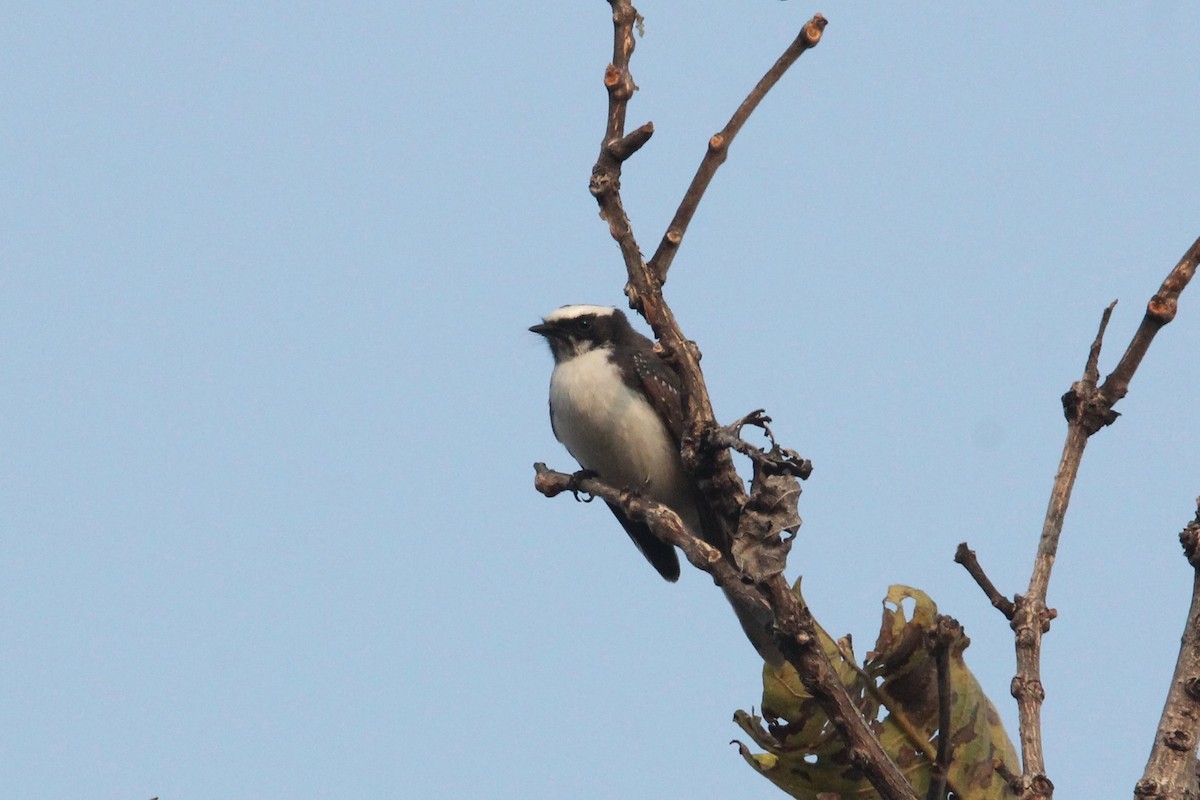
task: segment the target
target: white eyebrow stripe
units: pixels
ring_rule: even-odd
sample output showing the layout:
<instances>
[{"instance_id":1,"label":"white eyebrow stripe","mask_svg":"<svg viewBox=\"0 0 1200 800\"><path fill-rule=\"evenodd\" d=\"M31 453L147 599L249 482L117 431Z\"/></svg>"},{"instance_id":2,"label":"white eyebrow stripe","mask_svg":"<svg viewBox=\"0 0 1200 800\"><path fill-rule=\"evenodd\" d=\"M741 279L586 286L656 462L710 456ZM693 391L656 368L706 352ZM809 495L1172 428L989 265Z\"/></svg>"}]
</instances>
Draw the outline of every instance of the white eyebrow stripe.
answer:
<instances>
[{"instance_id":1,"label":"white eyebrow stripe","mask_svg":"<svg viewBox=\"0 0 1200 800\"><path fill-rule=\"evenodd\" d=\"M604 316L612 316L616 311L615 307L588 305L567 305L556 310L544 318L545 323L551 323L578 318L585 315Z\"/></svg>"}]
</instances>

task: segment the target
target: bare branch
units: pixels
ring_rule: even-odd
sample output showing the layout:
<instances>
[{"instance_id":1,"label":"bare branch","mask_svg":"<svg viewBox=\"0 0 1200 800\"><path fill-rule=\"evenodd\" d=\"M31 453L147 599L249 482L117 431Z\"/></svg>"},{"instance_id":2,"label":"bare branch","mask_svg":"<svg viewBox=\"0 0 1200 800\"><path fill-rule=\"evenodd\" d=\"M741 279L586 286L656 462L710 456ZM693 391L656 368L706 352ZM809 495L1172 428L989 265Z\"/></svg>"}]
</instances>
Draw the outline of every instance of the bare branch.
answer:
<instances>
[{"instance_id":1,"label":"bare branch","mask_svg":"<svg viewBox=\"0 0 1200 800\"><path fill-rule=\"evenodd\" d=\"M680 549L693 566L710 574L718 585L749 605L762 605L763 599L755 589L741 580L738 572L722 555L719 551L690 532L675 512L665 505L649 499L633 491L618 489L602 481L591 472L583 471L571 474L551 470L543 462L535 463L535 489L547 497L554 497L564 492L581 492L600 498L619 507L630 519L646 522L656 536Z\"/></svg>"},{"instance_id":2,"label":"bare branch","mask_svg":"<svg viewBox=\"0 0 1200 800\"><path fill-rule=\"evenodd\" d=\"M564 492L581 492L617 505L632 520L646 522L657 537L681 549L693 564L704 571L712 571L712 562L719 560L720 555L715 549L691 533L673 510L663 504L649 499L635 492L618 489L604 482L592 472L586 470L568 474L549 469L543 462L534 463L535 473L535 489L550 499Z\"/></svg>"},{"instance_id":3,"label":"bare branch","mask_svg":"<svg viewBox=\"0 0 1200 800\"><path fill-rule=\"evenodd\" d=\"M621 251L628 274L626 293L631 308L638 310L651 326L665 357L679 373L689 430L683 441L683 458L715 511L727 520L735 516L745 498L745 491L727 451L701 452L700 443L705 431L717 425L699 363L700 355L694 343L684 336L661 292L662 280L673 254L658 259L659 266L652 269L643 259L620 195L620 170L630 151L624 131L628 102L636 88L629 65L635 42L634 30L641 17L629 0L609 0L613 13L614 35L613 60L606 70L604 81L610 101L602 149L593 168L590 189ZM663 241L673 238L671 231L676 229L679 239L715 169L725 159L729 143L758 104L791 64L806 50L818 44L827 22L816 14L741 105L722 132L718 159L711 148Z\"/></svg>"},{"instance_id":4,"label":"bare branch","mask_svg":"<svg viewBox=\"0 0 1200 800\"><path fill-rule=\"evenodd\" d=\"M702 198L717 170L726 159L733 140L763 98L805 51L815 47L820 41L828 20L818 13L803 28L794 40L738 107L724 128L709 140L708 149L670 224L649 264L659 283L665 283L670 266Z\"/></svg>"},{"instance_id":5,"label":"bare branch","mask_svg":"<svg viewBox=\"0 0 1200 800\"><path fill-rule=\"evenodd\" d=\"M609 98L606 128L599 155L593 169L589 189L599 204L601 217L608 223L611 234L618 245L628 269L642 262L641 254L620 196L620 176L622 163L648 140L653 131L652 123L645 124L627 138L624 131L628 103L636 88L628 66L635 46L634 28L641 18L629 0L610 0L613 12L614 37L613 58L605 70L604 82Z\"/></svg>"},{"instance_id":6,"label":"bare branch","mask_svg":"<svg viewBox=\"0 0 1200 800\"><path fill-rule=\"evenodd\" d=\"M1040 676L1041 641L1056 613L1046 605L1047 591L1066 512L1088 437L1118 419L1112 406L1127 393L1129 383L1157 331L1174 318L1180 293L1194 274L1200 255L1199 238L1167 277L1159 291L1150 299L1145 317L1117 367L1098 389L1098 362L1104 334L1115 303L1106 308L1097 334L1091 346L1083 375L1062 398L1068 431L1048 506L1027 593L1016 597L1012 623L1018 667L1010 689L1018 704L1023 773L1019 785L1023 800L1051 798L1054 785L1046 778L1040 712L1045 695Z\"/></svg>"},{"instance_id":7,"label":"bare branch","mask_svg":"<svg viewBox=\"0 0 1200 800\"><path fill-rule=\"evenodd\" d=\"M1056 613L1046 606L1046 593L1067 507L1089 434L1085 426L1085 414L1068 412L1068 431L1048 506L1028 592L1016 597L1011 626L1015 633L1017 670L1011 685L1011 693L1017 701L1022 759L1021 795L1024 800L1052 798L1053 784L1046 778L1040 713L1045 694L1040 677L1040 649L1042 637ZM1077 382L1068 394L1095 394L1095 380L1089 381L1086 366L1084 378ZM1098 350L1103 326L1092 349Z\"/></svg>"},{"instance_id":8,"label":"bare branch","mask_svg":"<svg viewBox=\"0 0 1200 800\"><path fill-rule=\"evenodd\" d=\"M970 549L965 541L958 545L955 556L954 561L962 565L985 593L992 605L1003 613L1007 619L1012 620L1014 611L1014 603L1001 594L986 574L977 559L975 551Z\"/></svg>"},{"instance_id":9,"label":"bare branch","mask_svg":"<svg viewBox=\"0 0 1200 800\"><path fill-rule=\"evenodd\" d=\"M936 758L931 767L931 779L925 800L944 800L952 750L952 697L950 667L951 645L962 636L961 624L951 617L939 614L933 636L933 651L936 667L938 707L938 744Z\"/></svg>"},{"instance_id":10,"label":"bare branch","mask_svg":"<svg viewBox=\"0 0 1200 800\"><path fill-rule=\"evenodd\" d=\"M1189 800L1200 795L1196 772L1197 747L1200 734L1200 500L1198 500L1196 515L1180 534L1180 539L1189 562L1194 570L1193 591L1176 666L1153 746L1142 778L1136 785L1134 793L1136 798L1161 798L1165 800Z\"/></svg>"},{"instance_id":11,"label":"bare branch","mask_svg":"<svg viewBox=\"0 0 1200 800\"><path fill-rule=\"evenodd\" d=\"M1197 239L1166 278L1159 290L1150 300L1142 322L1118 365L1104 382L1101 391L1110 404L1114 404L1126 395L1130 381L1156 334L1161 328L1173 320L1177 311L1179 296L1194 275L1200 258L1200 239Z\"/></svg>"}]
</instances>

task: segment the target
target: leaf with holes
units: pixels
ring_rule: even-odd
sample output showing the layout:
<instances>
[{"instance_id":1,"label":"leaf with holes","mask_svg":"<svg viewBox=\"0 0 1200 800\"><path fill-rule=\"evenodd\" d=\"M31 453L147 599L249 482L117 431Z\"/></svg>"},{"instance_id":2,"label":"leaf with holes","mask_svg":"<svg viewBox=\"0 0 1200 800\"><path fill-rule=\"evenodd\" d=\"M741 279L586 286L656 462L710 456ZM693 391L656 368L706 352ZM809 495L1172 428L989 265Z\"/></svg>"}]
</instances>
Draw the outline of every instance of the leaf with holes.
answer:
<instances>
[{"instance_id":1,"label":"leaf with holes","mask_svg":"<svg viewBox=\"0 0 1200 800\"><path fill-rule=\"evenodd\" d=\"M784 571L792 541L802 522L797 510L801 487L793 472L782 462L788 452L777 447L754 462L750 496L739 517L737 532L732 548L732 554L739 567L756 581L762 581ZM785 532L790 534L785 538L781 535Z\"/></svg>"},{"instance_id":2,"label":"leaf with holes","mask_svg":"<svg viewBox=\"0 0 1200 800\"><path fill-rule=\"evenodd\" d=\"M926 795L937 744L937 699L936 668L931 635L938 616L935 603L921 591L903 586L891 586L887 595L882 626L875 648L861 668L856 665L847 639L840 645L821 629L821 643L842 683L880 741L920 797ZM832 796L874 798L879 794L851 764L843 741L789 664L778 670L765 666L762 717L738 711L734 719L765 753L755 753L739 742L742 755L752 767L793 797L811 800ZM1019 761L994 708L965 664L962 654L969 641L964 635L951 644L951 759L947 786L963 800L1004 800L1015 796L1001 773L1020 774ZM907 600L913 601L912 619L907 618L902 604Z\"/></svg>"}]
</instances>

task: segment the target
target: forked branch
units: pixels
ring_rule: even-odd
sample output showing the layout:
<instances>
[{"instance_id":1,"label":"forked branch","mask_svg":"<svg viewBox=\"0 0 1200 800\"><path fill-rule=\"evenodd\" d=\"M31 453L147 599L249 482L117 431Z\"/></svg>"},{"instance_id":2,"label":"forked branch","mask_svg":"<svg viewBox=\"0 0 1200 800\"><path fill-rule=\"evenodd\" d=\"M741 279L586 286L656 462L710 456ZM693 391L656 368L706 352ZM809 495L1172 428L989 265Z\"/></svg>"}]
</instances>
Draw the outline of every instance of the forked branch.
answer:
<instances>
[{"instance_id":1,"label":"forked branch","mask_svg":"<svg viewBox=\"0 0 1200 800\"><path fill-rule=\"evenodd\" d=\"M651 271L660 283L665 283L671 264L702 197L720 165L725 161L734 138L768 92L805 51L818 45L828 21L818 13L804 27L792 43L763 76L751 92L743 101L722 130L710 138L707 151L655 253L648 263Z\"/></svg>"},{"instance_id":2,"label":"forked branch","mask_svg":"<svg viewBox=\"0 0 1200 800\"><path fill-rule=\"evenodd\" d=\"M1127 393L1130 382L1156 333L1174 318L1179 296L1194 274L1200 258L1200 238L1187 251L1148 304L1144 319L1117 367L1100 386L1098 363L1104 336L1115 302L1104 311L1097 335L1091 345L1081 380L1075 382L1062 399L1068 430L1050 498L1027 593L1016 596L1010 615L991 590L972 572L995 606L1005 610L1015 634L1017 670L1010 689L1018 704L1022 770L1017 789L1024 800L1048 800L1053 795L1053 785L1046 775L1040 713L1045 694L1040 675L1042 638L1056 614L1046 603L1049 581L1073 487L1088 438L1120 416L1112 407Z\"/></svg>"},{"instance_id":3,"label":"forked branch","mask_svg":"<svg viewBox=\"0 0 1200 800\"><path fill-rule=\"evenodd\" d=\"M635 46L634 31L642 19L629 0L610 0L614 30L613 58L603 77L608 93L607 123L599 154L592 171L590 189L621 252L627 271L626 293L630 306L642 315L653 330L663 357L671 363L680 378L687 425L682 444L683 460L715 513L715 523L723 527L726 540L732 542L735 520L748 499L728 449L703 445L707 435L719 430L700 366L700 351L683 334L661 291L667 270L713 174L727 156L729 145L761 100L803 52L818 44L827 21L815 15L745 100L722 131L710 140L709 148L651 265L644 260L620 196L620 180L623 163L650 138L654 127L648 123L627 136L624 129L629 101L636 87L628 65ZM871 733L824 654L812 616L780 574L755 587L725 557L703 566L725 589L750 590L769 603L775 614L776 642L850 746L855 761L884 798L916 800L911 788ZM664 538L680 533L672 529L663 531Z\"/></svg>"}]
</instances>

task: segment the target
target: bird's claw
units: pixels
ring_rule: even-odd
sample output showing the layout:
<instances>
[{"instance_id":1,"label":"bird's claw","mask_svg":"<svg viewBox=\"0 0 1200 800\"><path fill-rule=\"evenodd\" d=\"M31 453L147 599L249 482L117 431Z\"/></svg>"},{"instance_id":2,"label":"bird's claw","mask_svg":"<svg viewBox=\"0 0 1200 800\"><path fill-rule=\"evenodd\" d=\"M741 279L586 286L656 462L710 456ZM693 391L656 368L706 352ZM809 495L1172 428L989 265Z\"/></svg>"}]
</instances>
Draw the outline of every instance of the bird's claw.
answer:
<instances>
[{"instance_id":1,"label":"bird's claw","mask_svg":"<svg viewBox=\"0 0 1200 800\"><path fill-rule=\"evenodd\" d=\"M595 496L581 489L579 485L582 481L600 477L594 470L582 469L572 474L567 490L571 492L577 502L589 503L593 501ZM588 496L581 497L581 493Z\"/></svg>"}]
</instances>

